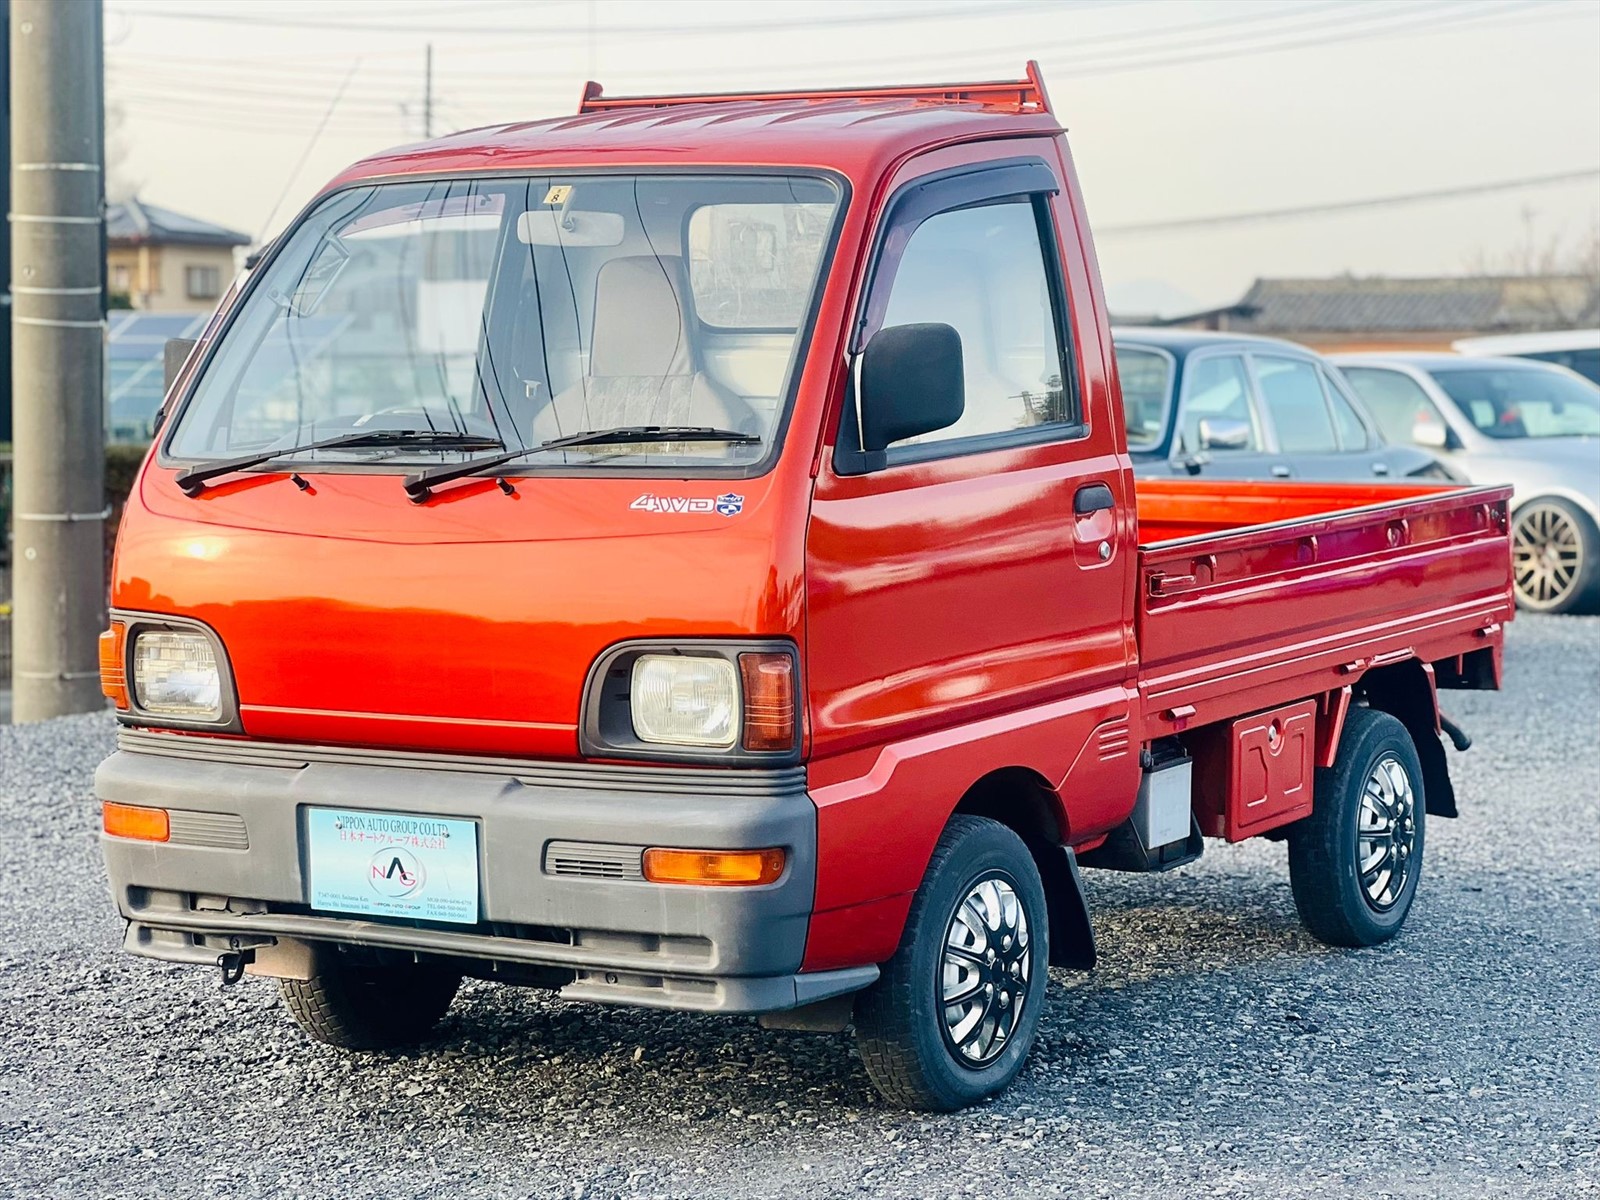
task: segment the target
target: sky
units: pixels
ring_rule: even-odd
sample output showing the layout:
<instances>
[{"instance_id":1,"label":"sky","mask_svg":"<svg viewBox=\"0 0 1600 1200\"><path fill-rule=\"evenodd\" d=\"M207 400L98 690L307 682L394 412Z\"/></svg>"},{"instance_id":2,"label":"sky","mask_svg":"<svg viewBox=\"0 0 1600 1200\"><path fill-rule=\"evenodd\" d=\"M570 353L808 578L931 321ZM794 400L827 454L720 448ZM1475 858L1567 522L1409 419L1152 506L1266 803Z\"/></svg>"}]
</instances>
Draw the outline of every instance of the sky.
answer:
<instances>
[{"instance_id":1,"label":"sky","mask_svg":"<svg viewBox=\"0 0 1600 1200\"><path fill-rule=\"evenodd\" d=\"M861 0L548 0L106 0L110 187L259 237L277 232L345 165L372 152L423 137L426 47L433 46L433 133L574 112L586 78L616 94L1019 78L1027 58L1040 60L1055 110L1069 132L1114 310L1165 315L1235 301L1256 277L1451 274L1577 262L1584 247L1600 245L1600 0ZM1269 219L1251 214L1583 174L1578 178L1458 196ZM1158 231L1137 227L1201 218L1231 219Z\"/></svg>"}]
</instances>

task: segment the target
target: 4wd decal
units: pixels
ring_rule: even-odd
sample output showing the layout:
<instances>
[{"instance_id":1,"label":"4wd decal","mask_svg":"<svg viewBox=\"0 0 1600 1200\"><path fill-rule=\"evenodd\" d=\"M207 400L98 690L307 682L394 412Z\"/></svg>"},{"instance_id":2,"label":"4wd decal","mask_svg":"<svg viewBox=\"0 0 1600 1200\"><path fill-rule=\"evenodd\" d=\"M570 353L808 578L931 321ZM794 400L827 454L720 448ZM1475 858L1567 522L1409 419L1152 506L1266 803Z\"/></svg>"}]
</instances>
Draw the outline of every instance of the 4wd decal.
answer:
<instances>
[{"instance_id":1,"label":"4wd decal","mask_svg":"<svg viewBox=\"0 0 1600 1200\"><path fill-rule=\"evenodd\" d=\"M714 498L704 497L673 497L644 493L637 498L628 506L632 510L638 510L660 513L682 513L705 514L715 513L732 518L742 512L744 496L733 493L725 493Z\"/></svg>"}]
</instances>

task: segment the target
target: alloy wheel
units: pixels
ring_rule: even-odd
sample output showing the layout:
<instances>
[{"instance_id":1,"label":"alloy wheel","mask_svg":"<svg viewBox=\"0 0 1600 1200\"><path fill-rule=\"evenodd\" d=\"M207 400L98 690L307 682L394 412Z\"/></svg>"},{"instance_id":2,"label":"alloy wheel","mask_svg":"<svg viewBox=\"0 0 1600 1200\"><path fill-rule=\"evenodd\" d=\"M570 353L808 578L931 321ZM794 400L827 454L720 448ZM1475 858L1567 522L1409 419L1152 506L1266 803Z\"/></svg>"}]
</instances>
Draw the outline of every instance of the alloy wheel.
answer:
<instances>
[{"instance_id":1,"label":"alloy wheel","mask_svg":"<svg viewBox=\"0 0 1600 1200\"><path fill-rule=\"evenodd\" d=\"M1414 863L1417 826L1414 789L1404 767L1393 754L1384 754L1373 766L1363 790L1358 818L1358 868L1362 890L1368 904L1376 911L1385 911L1393 907L1403 893Z\"/></svg>"},{"instance_id":2,"label":"alloy wheel","mask_svg":"<svg viewBox=\"0 0 1600 1200\"><path fill-rule=\"evenodd\" d=\"M1026 912L1012 881L1002 873L991 873L973 883L949 920L944 941L939 979L944 1035L959 1062L974 1069L988 1065L1005 1050L1017 1028L1029 996L1031 977L1030 933Z\"/></svg>"},{"instance_id":3,"label":"alloy wheel","mask_svg":"<svg viewBox=\"0 0 1600 1200\"><path fill-rule=\"evenodd\" d=\"M1537 502L1524 507L1517 515L1513 539L1513 572L1517 595L1530 607L1544 609L1556 607L1569 598L1582 574L1584 550L1581 533L1569 513L1554 505Z\"/></svg>"}]
</instances>

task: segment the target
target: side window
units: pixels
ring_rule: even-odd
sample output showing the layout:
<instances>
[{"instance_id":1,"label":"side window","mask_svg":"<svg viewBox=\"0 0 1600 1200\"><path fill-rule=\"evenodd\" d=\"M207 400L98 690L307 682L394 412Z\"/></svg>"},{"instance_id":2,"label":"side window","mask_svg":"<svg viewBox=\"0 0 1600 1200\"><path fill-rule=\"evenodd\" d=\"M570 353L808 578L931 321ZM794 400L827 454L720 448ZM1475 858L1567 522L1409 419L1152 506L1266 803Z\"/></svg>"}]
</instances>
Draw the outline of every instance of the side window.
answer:
<instances>
[{"instance_id":1,"label":"side window","mask_svg":"<svg viewBox=\"0 0 1600 1200\"><path fill-rule=\"evenodd\" d=\"M1255 361L1257 378L1266 410L1276 432L1280 449L1287 453L1328 453L1337 450L1336 437L1315 365L1308 361L1257 354Z\"/></svg>"},{"instance_id":2,"label":"side window","mask_svg":"<svg viewBox=\"0 0 1600 1200\"><path fill-rule=\"evenodd\" d=\"M1360 451L1370 449L1369 432L1350 400L1333 380L1324 372L1318 372L1333 413L1341 448L1347 451Z\"/></svg>"},{"instance_id":3,"label":"side window","mask_svg":"<svg viewBox=\"0 0 1600 1200\"><path fill-rule=\"evenodd\" d=\"M1413 443L1416 427L1420 424L1434 424L1443 429L1444 422L1436 407L1418 383L1403 373L1389 369L1350 366L1342 369L1345 378L1372 414L1382 434L1389 442L1404 445Z\"/></svg>"},{"instance_id":4,"label":"side window","mask_svg":"<svg viewBox=\"0 0 1600 1200\"><path fill-rule=\"evenodd\" d=\"M1186 374L1181 435L1182 450L1189 453L1259 452L1263 449L1259 428L1251 408L1248 376L1243 359L1237 355L1206 356L1189 365Z\"/></svg>"},{"instance_id":5,"label":"side window","mask_svg":"<svg viewBox=\"0 0 1600 1200\"><path fill-rule=\"evenodd\" d=\"M961 337L966 404L962 417L952 425L895 445L922 444L999 434L1040 425L1074 422L1070 390L1063 387L1063 357L1034 206L1029 201L1011 201L938 213L921 223L907 242L891 285L882 327L933 322L951 325Z\"/></svg>"}]
</instances>

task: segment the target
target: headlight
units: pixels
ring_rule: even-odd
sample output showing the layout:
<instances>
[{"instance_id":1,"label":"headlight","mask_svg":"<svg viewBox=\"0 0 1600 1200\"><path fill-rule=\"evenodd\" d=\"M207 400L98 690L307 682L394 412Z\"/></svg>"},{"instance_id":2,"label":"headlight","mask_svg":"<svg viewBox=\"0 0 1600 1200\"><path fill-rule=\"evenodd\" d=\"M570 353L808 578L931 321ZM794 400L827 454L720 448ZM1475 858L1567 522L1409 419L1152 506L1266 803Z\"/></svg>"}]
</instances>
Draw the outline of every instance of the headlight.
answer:
<instances>
[{"instance_id":1,"label":"headlight","mask_svg":"<svg viewBox=\"0 0 1600 1200\"><path fill-rule=\"evenodd\" d=\"M735 663L721 657L645 654L636 659L631 672L630 705L634 733L642 742L695 747L730 748L737 742L740 729L740 693Z\"/></svg>"},{"instance_id":2,"label":"headlight","mask_svg":"<svg viewBox=\"0 0 1600 1200\"><path fill-rule=\"evenodd\" d=\"M145 631L137 634L132 654L134 699L138 708L147 713L201 721L218 720L222 717L222 689L219 665L210 639L201 633L169 631Z\"/></svg>"}]
</instances>

